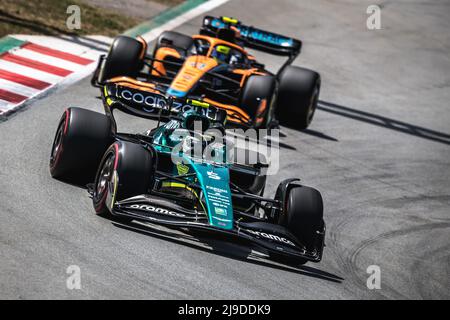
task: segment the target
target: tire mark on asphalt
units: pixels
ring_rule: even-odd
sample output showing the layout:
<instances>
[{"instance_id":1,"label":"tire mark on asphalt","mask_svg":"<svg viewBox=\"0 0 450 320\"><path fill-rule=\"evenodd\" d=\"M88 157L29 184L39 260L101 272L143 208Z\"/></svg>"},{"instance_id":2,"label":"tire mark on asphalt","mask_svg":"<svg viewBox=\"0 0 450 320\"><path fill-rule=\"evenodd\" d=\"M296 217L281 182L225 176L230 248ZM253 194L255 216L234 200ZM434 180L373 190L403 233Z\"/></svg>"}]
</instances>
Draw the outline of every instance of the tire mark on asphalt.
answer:
<instances>
[{"instance_id":1,"label":"tire mark on asphalt","mask_svg":"<svg viewBox=\"0 0 450 320\"><path fill-rule=\"evenodd\" d=\"M438 279L441 281L445 281L442 286L444 289L443 295L437 294L435 286L430 289L430 282L414 282L415 286L422 299L450 299L450 292L448 288L450 288L450 282L449 278L450 272L450 244L445 244L432 251L426 251L418 260L414 262L411 268L412 275L418 275L413 278L424 279L422 278L433 280L433 275L429 270L428 264L432 263L434 267L444 266L443 272L441 272L442 278ZM438 261L447 259L447 262L437 263ZM420 241L428 244L428 239L425 241Z\"/></svg>"},{"instance_id":2,"label":"tire mark on asphalt","mask_svg":"<svg viewBox=\"0 0 450 320\"><path fill-rule=\"evenodd\" d=\"M357 258L369 247L372 246L381 241L398 237L407 235L411 233L435 230L436 229L441 229L450 228L450 222L443 222L441 223L430 223L403 229L395 230L383 233L377 236L363 241L354 249L351 252L344 264L344 269L353 275L352 279L359 279L363 284L366 280L360 276L360 272L356 271L358 270L356 263ZM406 296L391 286L383 282L383 293L377 292L381 297L386 297L385 293L386 289L397 296L396 298L409 299L410 297ZM422 261L419 258L418 261Z\"/></svg>"}]
</instances>

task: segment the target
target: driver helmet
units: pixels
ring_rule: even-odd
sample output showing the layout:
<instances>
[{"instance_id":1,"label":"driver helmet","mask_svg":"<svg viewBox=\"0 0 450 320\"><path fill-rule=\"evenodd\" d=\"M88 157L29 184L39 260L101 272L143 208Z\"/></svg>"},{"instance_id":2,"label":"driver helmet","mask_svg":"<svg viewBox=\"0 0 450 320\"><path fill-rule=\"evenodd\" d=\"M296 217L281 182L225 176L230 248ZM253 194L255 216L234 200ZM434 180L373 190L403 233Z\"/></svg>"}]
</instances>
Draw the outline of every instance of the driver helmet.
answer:
<instances>
[{"instance_id":1,"label":"driver helmet","mask_svg":"<svg viewBox=\"0 0 450 320\"><path fill-rule=\"evenodd\" d=\"M223 45L216 45L212 51L211 56L213 58L217 61L227 63L229 59L230 53L230 47Z\"/></svg>"},{"instance_id":2,"label":"driver helmet","mask_svg":"<svg viewBox=\"0 0 450 320\"><path fill-rule=\"evenodd\" d=\"M210 125L210 120L207 118L203 116L192 110L190 110L183 113L181 124L181 127L188 130L193 131L199 127L201 124L201 128L202 132L203 132L209 129Z\"/></svg>"}]
</instances>

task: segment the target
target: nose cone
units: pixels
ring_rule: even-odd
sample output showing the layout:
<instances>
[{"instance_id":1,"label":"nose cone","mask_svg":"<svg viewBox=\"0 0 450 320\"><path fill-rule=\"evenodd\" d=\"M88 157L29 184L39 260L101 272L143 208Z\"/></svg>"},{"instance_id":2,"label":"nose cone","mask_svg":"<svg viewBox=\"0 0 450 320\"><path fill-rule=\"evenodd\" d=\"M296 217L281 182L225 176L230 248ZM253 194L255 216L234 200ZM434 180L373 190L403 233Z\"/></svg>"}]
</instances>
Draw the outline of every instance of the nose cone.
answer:
<instances>
[{"instance_id":1,"label":"nose cone","mask_svg":"<svg viewBox=\"0 0 450 320\"><path fill-rule=\"evenodd\" d=\"M170 95L177 97L185 97L189 92L206 72L217 66L217 62L214 59L203 56L189 56L186 60L176 76L172 82L167 92Z\"/></svg>"}]
</instances>

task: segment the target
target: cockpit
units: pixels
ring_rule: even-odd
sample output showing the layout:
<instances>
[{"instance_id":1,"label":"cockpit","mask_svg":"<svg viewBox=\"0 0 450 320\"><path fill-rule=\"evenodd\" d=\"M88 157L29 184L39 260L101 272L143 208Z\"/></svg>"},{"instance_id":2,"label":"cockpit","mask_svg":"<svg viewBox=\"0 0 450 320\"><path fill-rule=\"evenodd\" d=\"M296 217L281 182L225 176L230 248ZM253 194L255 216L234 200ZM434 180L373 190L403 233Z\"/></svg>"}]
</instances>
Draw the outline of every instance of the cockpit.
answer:
<instances>
[{"instance_id":1,"label":"cockpit","mask_svg":"<svg viewBox=\"0 0 450 320\"><path fill-rule=\"evenodd\" d=\"M230 65L237 64L241 64L245 63L246 59L245 54L240 50L236 48L226 44L222 42L210 45L212 44L209 41L203 38L194 38L194 44L190 52L191 55L201 55L208 56L214 59L219 63L230 64Z\"/></svg>"},{"instance_id":2,"label":"cockpit","mask_svg":"<svg viewBox=\"0 0 450 320\"><path fill-rule=\"evenodd\" d=\"M245 59L243 53L238 50L229 46L223 45L217 45L215 46L214 46L211 52L210 56L215 59L219 62L232 65L235 64L241 64L245 62Z\"/></svg>"}]
</instances>

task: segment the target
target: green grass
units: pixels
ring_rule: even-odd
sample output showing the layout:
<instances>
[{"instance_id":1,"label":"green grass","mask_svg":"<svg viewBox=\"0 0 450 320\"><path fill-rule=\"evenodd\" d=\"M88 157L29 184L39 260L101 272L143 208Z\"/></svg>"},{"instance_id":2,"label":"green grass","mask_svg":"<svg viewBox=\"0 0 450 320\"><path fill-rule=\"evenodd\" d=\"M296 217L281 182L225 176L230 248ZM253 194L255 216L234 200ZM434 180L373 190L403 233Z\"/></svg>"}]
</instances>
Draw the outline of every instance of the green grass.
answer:
<instances>
[{"instance_id":1,"label":"green grass","mask_svg":"<svg viewBox=\"0 0 450 320\"><path fill-rule=\"evenodd\" d=\"M80 0L0 0L0 37L10 34L31 34L54 35L64 34L73 35L102 34L100 35L114 36L142 22L142 20L124 15L120 15L113 11L95 7L87 4ZM81 9L81 30L69 30L66 25L66 20L69 16L66 12L68 5L78 5ZM168 5L172 5L180 2L180 0L157 0L155 1Z\"/></svg>"}]
</instances>

